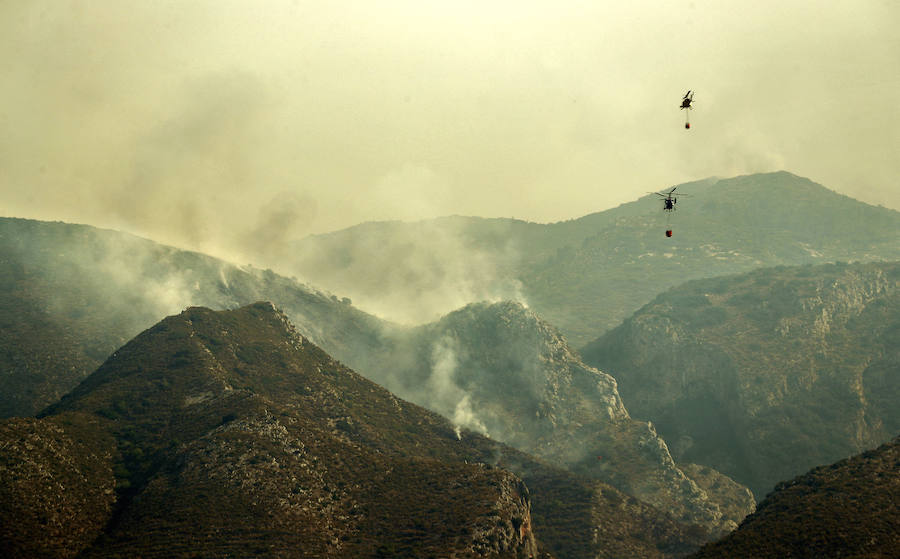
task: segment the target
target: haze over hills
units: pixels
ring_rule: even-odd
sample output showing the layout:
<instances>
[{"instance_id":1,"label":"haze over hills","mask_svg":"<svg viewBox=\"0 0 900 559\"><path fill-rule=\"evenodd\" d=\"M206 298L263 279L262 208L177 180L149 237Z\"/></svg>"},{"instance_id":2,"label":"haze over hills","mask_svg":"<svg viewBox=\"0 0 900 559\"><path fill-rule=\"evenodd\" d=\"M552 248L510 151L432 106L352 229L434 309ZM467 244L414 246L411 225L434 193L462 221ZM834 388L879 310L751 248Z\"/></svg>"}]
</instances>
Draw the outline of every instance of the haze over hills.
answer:
<instances>
[{"instance_id":1,"label":"haze over hills","mask_svg":"<svg viewBox=\"0 0 900 559\"><path fill-rule=\"evenodd\" d=\"M816 468L805 474L780 484L760 505L756 513L747 518L737 530L719 541L706 546L689 558L780 559L786 557L816 558L825 557L896 558L900 546L900 511L897 504L900 500L900 438L895 438L889 443L833 464Z\"/></svg>"},{"instance_id":2,"label":"haze over hills","mask_svg":"<svg viewBox=\"0 0 900 559\"><path fill-rule=\"evenodd\" d=\"M444 418L401 400L340 364L293 330L286 317L266 302L231 311L194 308L162 321L122 347L78 387L36 419L11 419L0 423L0 544L5 554L56 557L198 557L246 556L279 557L489 556L494 557L679 557L697 547L704 535L601 483L585 481L469 431L460 432Z\"/></svg>"},{"instance_id":3,"label":"haze over hills","mask_svg":"<svg viewBox=\"0 0 900 559\"><path fill-rule=\"evenodd\" d=\"M369 223L325 235L311 236L296 245L294 261L280 264L316 285L350 295L361 308L397 320L425 323L467 303L479 300L517 299L524 302L557 327L578 348L614 326L661 291L690 279L747 271L756 267L791 264L900 259L900 212L864 204L790 173L779 172L722 179L710 179L679 185L675 192L688 195L680 200L668 226L658 199L653 194L615 208L570 221L543 225L514 220L453 217L413 223ZM675 230L672 239L663 235L667 226Z\"/></svg>"},{"instance_id":4,"label":"haze over hills","mask_svg":"<svg viewBox=\"0 0 900 559\"><path fill-rule=\"evenodd\" d=\"M283 267L303 267L299 274L341 295L353 292L356 303L378 310L418 309L415 318L430 320L475 300L520 299L561 330L574 348L590 341L661 291L691 278L743 271L760 265L831 260L900 259L900 213L859 203L786 172L684 184L680 189L694 195L680 203L673 219L676 236L669 240L659 234L664 225L658 202L649 197L573 221L544 225L508 220L449 218L413 224L367 224L305 241L297 250L298 260ZM366 356L381 345L380 334L391 326L348 305L349 298L335 296L268 271L243 269L203 255L165 247L133 236L81 226L0 218L0 280L4 299L0 304L0 345L16 349L0 355L12 386L0 400L0 415L32 414L71 388L116 347L162 317L193 304L228 309L262 299L276 301L308 337L349 364L364 371ZM42 337L23 334L36 323L68 350L48 355L32 343Z\"/></svg>"},{"instance_id":5,"label":"haze over hills","mask_svg":"<svg viewBox=\"0 0 900 559\"><path fill-rule=\"evenodd\" d=\"M1 338L8 369L0 393L7 415L31 415L76 385L100 360L97 356L132 331L139 331L168 305L187 305L196 300L225 309L256 297L268 297L283 306L301 332L362 373L415 402L450 417L457 425L486 433L592 478L604 480L674 515L683 522L700 524L715 532L728 529L752 510L753 502L746 490L717 473L687 476L672 460L664 443L647 424L631 420L621 404L613 379L582 364L556 330L517 304L475 305L452 315L431 327L408 331L357 311L351 304L268 271L244 270L202 255L177 250L123 234L83 226L4 219L2 254L8 263L1 307L6 325Z\"/></svg>"},{"instance_id":6,"label":"haze over hills","mask_svg":"<svg viewBox=\"0 0 900 559\"><path fill-rule=\"evenodd\" d=\"M366 368L368 376L403 397L451 418L455 423L483 433L578 474L606 482L671 514L683 522L702 525L714 532L728 531L753 510L754 499L748 490L711 469L695 480L673 461L666 444L650 424L632 419L622 402L613 377L583 364L556 329L517 302L472 304L449 314L437 322L394 335L384 354Z\"/></svg>"},{"instance_id":7,"label":"haze over hills","mask_svg":"<svg viewBox=\"0 0 900 559\"><path fill-rule=\"evenodd\" d=\"M81 225L0 218L0 371L0 416L33 415L73 388L119 346L164 317L196 304L217 309L233 308L260 300L273 300L286 309L305 336L351 363L356 352L378 345L378 333L391 330L391 325L354 308L348 301L264 269L242 268L205 255L176 249L128 234Z\"/></svg>"},{"instance_id":8,"label":"haze over hills","mask_svg":"<svg viewBox=\"0 0 900 559\"><path fill-rule=\"evenodd\" d=\"M636 418L652 420L678 460L709 465L749 486L758 497L766 494L775 484L820 464L828 463L881 444L900 432L900 290L900 262L765 268L744 274L692 281L661 294L632 317L583 349L584 360L616 377L626 407Z\"/></svg>"},{"instance_id":9,"label":"haze over hills","mask_svg":"<svg viewBox=\"0 0 900 559\"><path fill-rule=\"evenodd\" d=\"M12 219L0 219L0 325L0 405L5 415L31 415L72 388L118 346L165 315L196 304L225 310L265 298L282 307L304 336L353 368L406 397L452 418L451 428L483 431L587 477L561 491L577 501L579 531L595 525L600 511L622 506L654 519L653 509L634 500L604 500L613 488L597 490L602 479L669 511L682 522L698 522L715 532L742 517L753 505L741 497L744 488L718 472L725 472L762 495L775 483L815 464L845 456L891 437L894 362L890 352L892 300L868 307L870 296L883 294L884 281L859 271L838 280L831 292L783 278L764 279L742 300L723 299L712 304L752 316L751 327L719 332L737 339L756 328L770 338L738 345L742 358L784 369L785 378L765 379L746 401L784 394L784 408L734 406L729 393L681 419L723 427L707 440L632 409L629 397L620 400L613 378L584 364L555 327L568 319L570 332L590 332L601 318L626 314L664 288L689 277L746 270L770 262L898 258L898 213L857 203L790 174L777 173L691 183L678 188L693 194L672 218L677 237L665 239L657 201L645 199L571 222L543 225L515 221L448 218L415 224L367 224L331 235L333 258L315 264L335 276L364 273L372 287L384 279L418 288L435 283L436 289L419 295L388 288L361 296L378 296L397 309L463 304L476 297L525 299L530 310L517 303L473 304L416 329L392 324L356 309L350 301L264 269L240 268L200 254L181 251L128 235L81 226ZM92 426L122 412L111 407L92 420L12 420L14 438L21 428L50 456L59 447L83 457L109 489L105 452L118 453L119 437ZM832 372L795 373L777 358L817 350L815 335L850 328L870 333L864 344L854 334L826 339L825 357L846 356L846 363L836 364L808 356L809 369L821 366ZM53 518L71 517L81 507L93 511L114 510L113 501L86 491ZM681 314L705 334L720 316L688 297ZM559 513L537 507L535 518L564 532L570 520L552 520ZM647 525L637 521L628 528L614 528L606 535L628 542ZM863 411L857 393L844 385L856 377L868 382ZM723 410L763 424L741 431L738 420L720 421ZM807 426L846 419L833 433L806 432ZM548 545L564 556L590 556L589 546L573 555L559 539ZM770 342L773 316L790 344ZM740 437L758 437L758 460L744 460L753 445ZM805 396L793 401L793 378L806 382ZM632 417L653 420L657 431ZM345 243L348 234L369 243ZM710 364L702 359L691 365L699 370ZM770 302L753 308L754 296ZM529 471L513 469L528 483ZM883 268L890 284L896 272ZM685 530L674 523L669 535ZM79 470L58 475L79 477ZM839 373L853 369L847 381Z\"/></svg>"}]
</instances>

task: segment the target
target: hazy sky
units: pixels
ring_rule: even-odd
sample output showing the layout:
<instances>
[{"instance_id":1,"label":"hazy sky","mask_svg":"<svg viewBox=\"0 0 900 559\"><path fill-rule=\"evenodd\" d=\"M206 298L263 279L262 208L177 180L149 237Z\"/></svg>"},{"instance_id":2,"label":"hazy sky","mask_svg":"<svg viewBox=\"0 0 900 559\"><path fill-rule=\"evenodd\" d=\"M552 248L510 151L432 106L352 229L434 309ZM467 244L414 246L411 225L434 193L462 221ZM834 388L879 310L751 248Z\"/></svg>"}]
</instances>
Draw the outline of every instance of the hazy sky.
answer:
<instances>
[{"instance_id":1,"label":"hazy sky","mask_svg":"<svg viewBox=\"0 0 900 559\"><path fill-rule=\"evenodd\" d=\"M416 219L452 214L511 217L544 222L579 217L685 180L785 169L864 201L900 209L900 6L896 0L811 1L496 1L480 0L250 1L0 0L0 215L82 222L127 230L166 242L240 259L260 244L337 229L367 220ZM696 91L691 131L685 130L679 100L688 88Z\"/></svg>"}]
</instances>

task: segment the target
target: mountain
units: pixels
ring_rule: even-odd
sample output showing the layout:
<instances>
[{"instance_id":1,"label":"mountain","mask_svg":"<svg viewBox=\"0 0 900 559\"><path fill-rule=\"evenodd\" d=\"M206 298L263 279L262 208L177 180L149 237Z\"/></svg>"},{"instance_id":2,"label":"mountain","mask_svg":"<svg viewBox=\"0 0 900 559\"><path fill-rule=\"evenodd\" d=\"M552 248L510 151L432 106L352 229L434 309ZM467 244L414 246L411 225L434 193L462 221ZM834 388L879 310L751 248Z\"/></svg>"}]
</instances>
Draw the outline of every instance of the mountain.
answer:
<instances>
[{"instance_id":1,"label":"mountain","mask_svg":"<svg viewBox=\"0 0 900 559\"><path fill-rule=\"evenodd\" d=\"M127 234L80 225L0 218L0 372L0 417L33 415L72 389L122 344L168 315L193 305L222 309L234 308L261 300L272 300L288 311L294 324L311 340L345 359L367 353L379 345L379 333L391 330L391 325L354 308L347 298L342 299L267 270L240 268L215 258L162 245Z\"/></svg>"},{"instance_id":2,"label":"mountain","mask_svg":"<svg viewBox=\"0 0 900 559\"><path fill-rule=\"evenodd\" d=\"M182 251L128 235L85 226L9 219L0 221L0 255L5 261L0 292L0 364L5 373L0 379L0 409L7 415L30 416L74 387L114 349L179 305L203 304L222 309L265 297L276 301L305 336L368 377L401 391L405 397L455 419L454 424L478 430L478 424L465 420L466 405L477 405L480 414L491 413L491 435L549 457L557 464L610 483L690 523L699 523L714 531L727 530L753 509L746 491L723 477L698 487L701 476L686 478L651 427L631 420L622 407L612 379L579 363L557 331L518 305L475 306L446 318L439 324L415 332L386 323L355 309L350 303L266 270L242 269L204 255ZM415 379L432 374L434 346L450 331L467 345L469 356L462 370L487 371L496 377L491 386L468 404L454 398L460 391L445 359L442 372L422 386ZM509 397L501 381L530 388L531 398ZM546 386L564 385L561 394L540 387L540 376L547 375ZM539 404L547 415L536 421L528 420ZM404 383L392 383L387 373L406 374ZM593 388L587 398L577 388L585 383ZM453 360L453 347L443 347L444 357ZM619 473L616 465L635 460ZM717 508L730 499L738 506ZM719 496L713 486L730 490ZM542 352L557 361L543 361ZM511 427L501 432L500 423Z\"/></svg>"},{"instance_id":3,"label":"mountain","mask_svg":"<svg viewBox=\"0 0 900 559\"><path fill-rule=\"evenodd\" d=\"M687 527L607 485L577 477L470 431L460 430L441 417L402 400L340 364L295 331L284 314L265 302L225 312L194 307L160 322L123 346L71 392L36 418L13 418L0 422L0 548L4 556L65 557L301 557L618 557L677 557L696 549L707 535L701 529Z\"/></svg>"},{"instance_id":4,"label":"mountain","mask_svg":"<svg viewBox=\"0 0 900 559\"><path fill-rule=\"evenodd\" d=\"M111 457L117 452L114 438L98 425L102 419L84 415L76 417L49 418L40 420L33 418L13 418L0 421L0 557L72 558L100 536L113 511L116 485Z\"/></svg>"},{"instance_id":5,"label":"mountain","mask_svg":"<svg viewBox=\"0 0 900 559\"><path fill-rule=\"evenodd\" d=\"M900 437L878 448L828 466L822 466L778 486L759 506L756 513L747 518L738 529L721 540L706 546L690 558L735 558L772 559L788 557L806 558L839 557L882 558L896 557L900 546L900 510L897 505L900 500Z\"/></svg>"},{"instance_id":6,"label":"mountain","mask_svg":"<svg viewBox=\"0 0 900 559\"><path fill-rule=\"evenodd\" d=\"M845 261L900 260L900 212L864 204L790 173L781 172L722 179L709 179L676 186L682 197L669 223L656 196L650 195L618 207L566 222L539 225L515 220L454 217L411 223L369 223L328 234L309 237L296 245L294 261L279 264L315 284L351 296L361 307L390 318L425 323L475 300L520 299L559 329L578 348L616 325L660 292L690 279L737 273L765 266ZM672 238L663 236L666 228L675 230Z\"/></svg>"},{"instance_id":7,"label":"mountain","mask_svg":"<svg viewBox=\"0 0 900 559\"><path fill-rule=\"evenodd\" d=\"M625 405L635 417L651 420L669 444L676 459L710 466L749 486L758 495L765 495L777 482L885 442L900 431L900 376L900 262L765 268L741 275L691 281L664 293L582 351L585 361L615 376Z\"/></svg>"},{"instance_id":8,"label":"mountain","mask_svg":"<svg viewBox=\"0 0 900 559\"><path fill-rule=\"evenodd\" d=\"M666 444L649 423L632 419L622 403L614 377L583 364L556 329L517 302L475 303L451 313L436 322L395 335L378 362L373 359L366 370L369 377L401 396L450 418L458 425L472 429L588 478L600 479L690 524L700 524L715 533L728 531L753 510L754 499L748 490L709 468L705 475L690 476L672 460Z\"/></svg>"}]
</instances>

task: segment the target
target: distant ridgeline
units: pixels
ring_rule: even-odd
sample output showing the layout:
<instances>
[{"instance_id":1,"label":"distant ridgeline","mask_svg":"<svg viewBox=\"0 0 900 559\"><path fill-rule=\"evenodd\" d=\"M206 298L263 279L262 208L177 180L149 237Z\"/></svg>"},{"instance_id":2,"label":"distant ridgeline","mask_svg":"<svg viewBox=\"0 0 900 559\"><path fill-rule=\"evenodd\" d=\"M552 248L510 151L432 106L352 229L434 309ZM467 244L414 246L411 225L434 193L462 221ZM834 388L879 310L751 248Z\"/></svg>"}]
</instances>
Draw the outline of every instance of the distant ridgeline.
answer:
<instances>
[{"instance_id":1,"label":"distant ridgeline","mask_svg":"<svg viewBox=\"0 0 900 559\"><path fill-rule=\"evenodd\" d=\"M689 194L670 218L674 236L665 238L666 218L653 195L575 220L544 225L508 219L451 217L412 223L368 223L333 233L308 237L294 248L295 262L282 262L318 286L350 295L361 307L426 322L476 299L522 299L541 316L558 327L574 347L582 346L616 325L660 292L690 279L736 273L764 266L851 261L900 260L900 212L864 204L790 173L780 172L719 180L711 179L678 185L678 192Z\"/></svg>"},{"instance_id":2,"label":"distant ridgeline","mask_svg":"<svg viewBox=\"0 0 900 559\"><path fill-rule=\"evenodd\" d=\"M352 298L358 305L389 309L430 309L426 322L477 299L524 299L540 316L557 326L574 347L581 347L614 326L659 293L688 279L746 271L760 266L834 261L900 260L900 213L850 200L804 178L781 172L678 185L692 197L676 211L674 238L661 236L659 206L650 196L572 221L543 225L513 220L453 217L416 223L372 223L307 239L290 251L298 260L280 263L314 284ZM167 247L131 235L79 225L0 218L0 323L10 327L0 329L0 367L9 373L0 386L0 416L33 414L65 393L120 345L162 317L194 304L222 310L269 299L285 310L303 334L351 365L364 371L368 355L382 344L382 332L395 328L351 306L348 298L331 295L268 271L239 268L208 256Z\"/></svg>"}]
</instances>

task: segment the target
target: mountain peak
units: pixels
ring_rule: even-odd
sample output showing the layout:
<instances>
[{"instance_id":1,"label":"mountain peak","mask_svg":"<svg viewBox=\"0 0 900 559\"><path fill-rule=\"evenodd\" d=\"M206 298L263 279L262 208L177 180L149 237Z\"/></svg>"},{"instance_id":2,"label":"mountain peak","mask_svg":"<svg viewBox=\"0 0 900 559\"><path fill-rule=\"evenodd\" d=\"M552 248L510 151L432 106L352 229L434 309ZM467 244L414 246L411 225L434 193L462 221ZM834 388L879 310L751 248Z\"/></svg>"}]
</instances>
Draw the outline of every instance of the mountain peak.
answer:
<instances>
[{"instance_id":1,"label":"mountain peak","mask_svg":"<svg viewBox=\"0 0 900 559\"><path fill-rule=\"evenodd\" d=\"M437 322L452 328L457 325L470 324L474 321L478 323L484 323L487 330L491 325L501 326L516 325L516 330L528 329L543 339L561 340L561 335L556 328L547 322L522 302L514 300L503 300L494 302L484 301L471 303L444 316ZM494 335L502 335L506 329L502 328L493 330Z\"/></svg>"},{"instance_id":2,"label":"mountain peak","mask_svg":"<svg viewBox=\"0 0 900 559\"><path fill-rule=\"evenodd\" d=\"M504 445L467 431L462 437L446 419L400 399L341 365L293 330L282 313L268 302L226 311L192 307L155 325L121 348L74 391L37 420L0 422L0 472L12 465L16 476L0 476L0 494L15 496L0 502L1 549L22 556L35 554L48 517L59 530L59 544L87 556L137 555L162 556L182 548L206 556L288 557L313 555L334 557L433 556L552 557L540 551L531 525L539 525L543 543L568 557L592 557L608 549L621 556L672 557L694 549L703 535L603 484L583 480ZM54 448L73 447L85 461L54 461ZM65 491L47 480L44 471L68 483ZM533 520L531 493L539 496ZM29 510L21 523L20 502Z\"/></svg>"},{"instance_id":3,"label":"mountain peak","mask_svg":"<svg viewBox=\"0 0 900 559\"><path fill-rule=\"evenodd\" d=\"M677 185L677 212L664 212L658 196L650 194L608 210L553 224L504 224L473 219L457 222L436 220L358 231L350 229L332 233L326 238L310 238L298 244L290 262L283 262L319 285L351 295L356 302L386 316L421 324L475 299L518 298L559 329L578 348L614 326L660 292L689 279L737 273L763 266L821 263L839 260L880 260L900 258L900 212L859 202L787 170L725 178L709 178Z\"/></svg>"},{"instance_id":4,"label":"mountain peak","mask_svg":"<svg viewBox=\"0 0 900 559\"><path fill-rule=\"evenodd\" d=\"M300 390L304 385L322 383L322 371L349 371L297 332L285 314L269 302L260 302L226 312L191 306L179 314L168 317L139 335L117 351L89 377L59 402L45 411L43 415L69 410L93 411L114 418L126 415L134 419L141 415L139 409L119 410L116 402L137 399L146 403L163 404L162 408L174 414L180 413L178 403L188 406L243 394L279 400L286 389ZM154 415L161 410L154 407Z\"/></svg>"},{"instance_id":5,"label":"mountain peak","mask_svg":"<svg viewBox=\"0 0 900 559\"><path fill-rule=\"evenodd\" d=\"M270 300L286 313L305 338L347 362L353 362L355 355L378 342L372 333L392 326L355 308L351 302L267 270L240 268L215 258L162 245L130 235L87 226L6 218L0 218L0 261L4 262L0 283L0 325L0 369L9 372L0 378L0 417L34 415L73 389L112 354L151 325L192 305L218 309L236 309L256 301Z\"/></svg>"},{"instance_id":6,"label":"mountain peak","mask_svg":"<svg viewBox=\"0 0 900 559\"><path fill-rule=\"evenodd\" d=\"M465 455L477 459L483 451L457 438L445 419L401 400L340 364L300 335L273 303L260 302L227 312L194 307L167 318L126 344L68 396L45 412L46 421L80 424L90 418L95 428L114 436L117 446L115 467L119 510L107 538L99 542L100 555L136 547L149 553L168 546L171 531L189 521L200 533L218 535L200 546L213 555L285 555L287 547L332 556L374 556L379 543L396 545L394 523L408 523L418 535L405 543L414 555L429 555L450 545L458 554L528 556L538 554L531 530L530 503L521 481L509 471L466 464ZM246 532L271 535L274 547L256 550ZM389 492L400 503L426 503L420 511L379 502ZM448 529L472 535L451 544ZM459 516L456 506L478 513ZM228 519L209 511L229 510ZM503 454L496 444L486 454ZM428 534L416 521L434 527Z\"/></svg>"},{"instance_id":7,"label":"mountain peak","mask_svg":"<svg viewBox=\"0 0 900 559\"><path fill-rule=\"evenodd\" d=\"M682 522L699 524L716 533L731 526L752 508L752 497L742 498L743 511L726 513L673 462L665 443L649 424L631 419L618 393L616 379L583 363L557 329L519 302L503 301L495 303L481 302L468 305L434 323L419 327L398 341L380 365L366 370L400 395L449 417L456 425L480 432L589 478L602 480L676 516Z\"/></svg>"}]
</instances>

